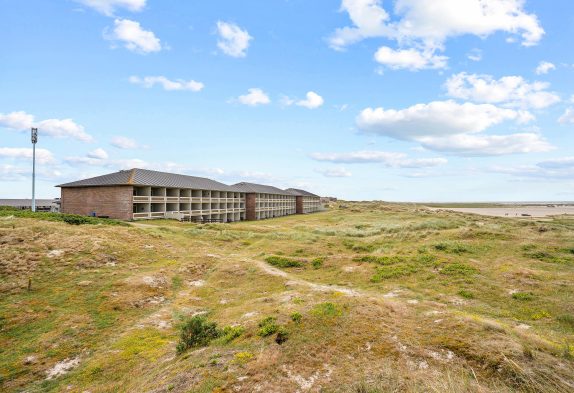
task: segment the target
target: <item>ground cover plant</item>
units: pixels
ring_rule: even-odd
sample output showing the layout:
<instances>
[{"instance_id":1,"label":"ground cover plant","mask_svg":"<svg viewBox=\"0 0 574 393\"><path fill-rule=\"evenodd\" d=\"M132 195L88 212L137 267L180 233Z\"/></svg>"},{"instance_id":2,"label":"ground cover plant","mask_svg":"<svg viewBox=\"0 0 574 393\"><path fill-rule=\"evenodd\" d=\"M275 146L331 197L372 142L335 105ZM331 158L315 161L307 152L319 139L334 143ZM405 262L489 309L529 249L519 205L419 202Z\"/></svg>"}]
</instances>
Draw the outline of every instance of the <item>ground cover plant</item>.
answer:
<instances>
[{"instance_id":1,"label":"ground cover plant","mask_svg":"<svg viewBox=\"0 0 574 393\"><path fill-rule=\"evenodd\" d=\"M87 225L74 225L41 213L0 211L0 390L8 392L106 392L129 391L172 392L294 391L309 392L571 392L574 385L574 219L567 217L539 219L495 218L378 202L332 202L329 212L254 222L200 225L163 220L117 225L112 221L88 218Z\"/></svg>"}]
</instances>

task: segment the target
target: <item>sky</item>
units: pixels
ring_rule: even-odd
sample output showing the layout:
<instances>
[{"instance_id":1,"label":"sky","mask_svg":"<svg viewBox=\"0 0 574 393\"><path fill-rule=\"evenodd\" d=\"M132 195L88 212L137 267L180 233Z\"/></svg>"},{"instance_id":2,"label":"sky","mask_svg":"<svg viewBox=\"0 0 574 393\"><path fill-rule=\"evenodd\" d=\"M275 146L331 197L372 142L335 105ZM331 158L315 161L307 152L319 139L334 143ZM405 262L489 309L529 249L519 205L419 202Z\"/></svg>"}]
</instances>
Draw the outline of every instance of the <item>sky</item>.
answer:
<instances>
[{"instance_id":1,"label":"sky","mask_svg":"<svg viewBox=\"0 0 574 393\"><path fill-rule=\"evenodd\" d=\"M58 184L130 168L143 168L207 177L229 184L245 181L306 189L317 194L355 200L426 201L574 201L574 3L570 0L313 0L174 1L145 0L0 0L0 198L25 198L31 195L32 148L29 128L38 127L37 162L37 197L59 197Z\"/></svg>"}]
</instances>

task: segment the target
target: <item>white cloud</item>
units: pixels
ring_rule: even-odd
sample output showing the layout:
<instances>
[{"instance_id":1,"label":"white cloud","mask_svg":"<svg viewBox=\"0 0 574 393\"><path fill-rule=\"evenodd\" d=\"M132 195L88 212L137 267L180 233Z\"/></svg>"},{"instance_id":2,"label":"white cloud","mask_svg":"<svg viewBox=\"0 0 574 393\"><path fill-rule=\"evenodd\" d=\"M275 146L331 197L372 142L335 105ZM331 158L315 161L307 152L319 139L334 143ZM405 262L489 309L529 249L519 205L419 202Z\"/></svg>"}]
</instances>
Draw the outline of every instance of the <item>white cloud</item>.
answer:
<instances>
[{"instance_id":1,"label":"white cloud","mask_svg":"<svg viewBox=\"0 0 574 393\"><path fill-rule=\"evenodd\" d=\"M87 155L88 158L91 158L100 160L104 160L109 158L108 154L105 150L101 148L97 148L97 149L90 151Z\"/></svg>"},{"instance_id":2,"label":"white cloud","mask_svg":"<svg viewBox=\"0 0 574 393\"><path fill-rule=\"evenodd\" d=\"M247 94L239 96L236 101L242 104L251 106L264 105L269 104L271 101L267 94L262 90L258 88L249 88Z\"/></svg>"},{"instance_id":3,"label":"white cloud","mask_svg":"<svg viewBox=\"0 0 574 393\"><path fill-rule=\"evenodd\" d=\"M344 168L331 168L327 169L316 169L315 171L321 174L326 177L339 178L347 177L351 177L352 173Z\"/></svg>"},{"instance_id":4,"label":"white cloud","mask_svg":"<svg viewBox=\"0 0 574 393\"><path fill-rule=\"evenodd\" d=\"M136 12L140 11L144 8L146 4L146 0L75 0L103 14L108 16L112 16L116 9L123 8L129 11Z\"/></svg>"},{"instance_id":5,"label":"white cloud","mask_svg":"<svg viewBox=\"0 0 574 393\"><path fill-rule=\"evenodd\" d=\"M489 75L468 74L463 72L458 74L453 75L446 81L445 86L448 94L453 97L472 101L480 103L501 104L511 107L531 108L538 109L545 108L561 101L557 93L546 91L550 84L542 82L537 82L529 83L519 76L506 76L497 80Z\"/></svg>"},{"instance_id":6,"label":"white cloud","mask_svg":"<svg viewBox=\"0 0 574 393\"><path fill-rule=\"evenodd\" d=\"M7 159L13 159L32 160L33 152L33 148L16 148L0 147L0 158ZM47 149L37 148L36 151L36 159L39 164L50 164L55 162L53 154Z\"/></svg>"},{"instance_id":7,"label":"white cloud","mask_svg":"<svg viewBox=\"0 0 574 393\"><path fill-rule=\"evenodd\" d=\"M116 136L114 137L113 137L110 143L113 146L122 149L136 149L140 147L140 145L134 140L133 139L121 136Z\"/></svg>"},{"instance_id":8,"label":"white cloud","mask_svg":"<svg viewBox=\"0 0 574 393\"><path fill-rule=\"evenodd\" d=\"M480 49L474 48L476 49L472 49L467 55L467 58L472 61L477 62L481 61L482 59L482 52Z\"/></svg>"},{"instance_id":9,"label":"white cloud","mask_svg":"<svg viewBox=\"0 0 574 393\"><path fill-rule=\"evenodd\" d=\"M170 80L164 76L148 76L141 78L137 76L131 76L129 79L130 83L140 85L146 88L150 88L157 84L161 85L164 90L171 91L191 91L196 92L201 91L204 87L203 83L192 80L186 81L182 79Z\"/></svg>"},{"instance_id":10,"label":"white cloud","mask_svg":"<svg viewBox=\"0 0 574 393\"><path fill-rule=\"evenodd\" d=\"M324 101L324 100L321 96L316 93L312 91L310 91L306 93L306 99L297 101L296 105L304 107L310 109L314 109L318 108L323 105Z\"/></svg>"},{"instance_id":11,"label":"white cloud","mask_svg":"<svg viewBox=\"0 0 574 393\"><path fill-rule=\"evenodd\" d=\"M442 137L425 137L418 139L422 146L428 149L438 151L452 153L465 156L478 156L501 155L538 152L546 152L554 149L551 144L538 134L534 133L518 133L507 135L471 135L465 134L453 135Z\"/></svg>"},{"instance_id":12,"label":"white cloud","mask_svg":"<svg viewBox=\"0 0 574 393\"><path fill-rule=\"evenodd\" d=\"M550 71L556 69L556 66L552 63L545 61L541 61L535 70L536 75L541 75L546 74Z\"/></svg>"},{"instance_id":13,"label":"white cloud","mask_svg":"<svg viewBox=\"0 0 574 393\"><path fill-rule=\"evenodd\" d=\"M513 120L521 123L532 120L533 116L529 112L500 108L490 104L476 104L468 103L460 104L450 100L448 101L437 101L426 104L419 104L400 110L377 108L368 108L363 110L357 118L357 126L364 132L384 135L403 140L411 140L427 136L439 136L481 132L492 126L509 120Z\"/></svg>"},{"instance_id":14,"label":"white cloud","mask_svg":"<svg viewBox=\"0 0 574 393\"><path fill-rule=\"evenodd\" d=\"M40 136L45 135L60 138L70 137L85 142L89 142L93 141L93 137L86 133L83 126L76 123L71 119L48 119L37 122L34 121L34 116L21 111L4 114L0 113L0 127L24 132L29 131L31 127L37 127Z\"/></svg>"},{"instance_id":15,"label":"white cloud","mask_svg":"<svg viewBox=\"0 0 574 393\"><path fill-rule=\"evenodd\" d=\"M489 169L492 172L510 175L525 178L537 178L545 180L552 180L552 179L561 181L574 178L574 157L562 157L540 162L534 165L504 166L495 166Z\"/></svg>"},{"instance_id":16,"label":"white cloud","mask_svg":"<svg viewBox=\"0 0 574 393\"><path fill-rule=\"evenodd\" d=\"M160 40L152 31L143 30L139 22L126 19L115 19L114 24L114 28L112 33L104 32L104 38L114 41L119 41L123 43L124 47L131 51L142 54L161 51L162 47Z\"/></svg>"},{"instance_id":17,"label":"white cloud","mask_svg":"<svg viewBox=\"0 0 574 393\"><path fill-rule=\"evenodd\" d=\"M338 163L356 164L369 163L380 163L388 167L403 168L411 168L432 167L442 165L447 163L447 159L438 157L434 158L426 158L416 159L408 158L407 154L396 152L374 151L353 151L355 152L333 153L313 153L309 156L318 161Z\"/></svg>"},{"instance_id":18,"label":"white cloud","mask_svg":"<svg viewBox=\"0 0 574 393\"><path fill-rule=\"evenodd\" d=\"M226 54L233 57L246 57L246 52L249 46L249 41L253 39L246 30L243 30L236 24L219 21L217 23L217 29L219 36L217 44L221 51Z\"/></svg>"},{"instance_id":19,"label":"white cloud","mask_svg":"<svg viewBox=\"0 0 574 393\"><path fill-rule=\"evenodd\" d=\"M25 167L8 164L0 164L0 180L5 181L18 181L29 180L32 174L32 170L31 166L25 166ZM52 181L62 176L61 172L55 168L51 166L47 166L43 167L36 167L36 177L42 180Z\"/></svg>"},{"instance_id":20,"label":"white cloud","mask_svg":"<svg viewBox=\"0 0 574 393\"><path fill-rule=\"evenodd\" d=\"M424 69L437 69L446 68L448 59L446 56L435 55L433 50L420 50L412 48L408 49L394 50L389 47L383 46L378 49L374 56L375 60L379 63L391 69L408 69L414 71Z\"/></svg>"},{"instance_id":21,"label":"white cloud","mask_svg":"<svg viewBox=\"0 0 574 393\"><path fill-rule=\"evenodd\" d=\"M560 157L562 158L558 158L546 160L539 163L537 165L543 168L573 168L574 170L574 157Z\"/></svg>"},{"instance_id":22,"label":"white cloud","mask_svg":"<svg viewBox=\"0 0 574 393\"><path fill-rule=\"evenodd\" d=\"M381 0L342 0L341 10L348 13L352 26L337 29L329 39L330 46L339 51L350 45L364 39L378 37L394 40L404 49L395 51L395 56L400 54L404 57L408 54L411 59L415 53L400 53L406 50L426 51L436 58L432 63L439 64L448 60L442 56L434 56L435 50L444 50L444 44L450 38L465 35L473 35L484 37L499 32L504 32L522 37L522 45L529 46L537 44L545 33L536 15L524 11L524 0L396 0L391 13L384 9Z\"/></svg>"},{"instance_id":23,"label":"white cloud","mask_svg":"<svg viewBox=\"0 0 574 393\"><path fill-rule=\"evenodd\" d=\"M496 155L537 152L546 152L554 147L537 132L526 132L504 135L485 135L480 133L491 127L507 121L512 121L520 124L533 120L533 116L527 111L500 108L490 104L457 103L453 101L439 101L426 104L418 104L402 110L386 110L382 108L368 108L362 111L357 118L357 126L361 131L390 137L395 139L418 142L424 149L451 153L464 156L473 156Z\"/></svg>"},{"instance_id":24,"label":"white cloud","mask_svg":"<svg viewBox=\"0 0 574 393\"><path fill-rule=\"evenodd\" d=\"M567 108L564 113L559 119L559 123L564 124L570 123L574 124L574 108Z\"/></svg>"}]
</instances>

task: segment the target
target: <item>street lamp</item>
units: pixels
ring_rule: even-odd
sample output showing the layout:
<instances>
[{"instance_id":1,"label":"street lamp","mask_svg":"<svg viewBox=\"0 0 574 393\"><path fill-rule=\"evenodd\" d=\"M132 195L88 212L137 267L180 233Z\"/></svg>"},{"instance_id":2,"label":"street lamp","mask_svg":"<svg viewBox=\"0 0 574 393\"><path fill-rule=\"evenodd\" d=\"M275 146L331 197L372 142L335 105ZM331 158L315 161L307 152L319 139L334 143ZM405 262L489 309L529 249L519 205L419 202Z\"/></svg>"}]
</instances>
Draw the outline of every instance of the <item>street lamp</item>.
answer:
<instances>
[{"instance_id":1,"label":"street lamp","mask_svg":"<svg viewBox=\"0 0 574 393\"><path fill-rule=\"evenodd\" d=\"M33 145L33 163L32 184L32 203L31 208L32 212L36 212L35 190L35 148L38 138L38 129L36 128L31 128L31 141Z\"/></svg>"}]
</instances>

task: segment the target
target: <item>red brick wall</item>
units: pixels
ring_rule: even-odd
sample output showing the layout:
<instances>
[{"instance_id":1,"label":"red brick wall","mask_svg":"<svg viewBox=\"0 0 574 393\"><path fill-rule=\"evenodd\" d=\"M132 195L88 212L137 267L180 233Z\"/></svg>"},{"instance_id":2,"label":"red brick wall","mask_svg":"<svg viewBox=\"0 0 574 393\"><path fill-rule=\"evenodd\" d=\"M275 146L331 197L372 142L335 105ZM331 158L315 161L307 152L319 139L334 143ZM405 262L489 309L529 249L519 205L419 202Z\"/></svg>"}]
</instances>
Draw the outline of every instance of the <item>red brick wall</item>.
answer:
<instances>
[{"instance_id":1,"label":"red brick wall","mask_svg":"<svg viewBox=\"0 0 574 393\"><path fill-rule=\"evenodd\" d=\"M84 215L90 215L93 211L99 216L108 216L115 219L128 220L132 220L133 204L133 186L103 186L101 187L74 187L61 189L61 212L66 213Z\"/></svg>"},{"instance_id":2,"label":"red brick wall","mask_svg":"<svg viewBox=\"0 0 574 393\"><path fill-rule=\"evenodd\" d=\"M303 200L303 196L296 196L296 214L302 214L304 213Z\"/></svg>"},{"instance_id":3,"label":"red brick wall","mask_svg":"<svg viewBox=\"0 0 574 393\"><path fill-rule=\"evenodd\" d=\"M257 219L256 210L256 194L254 193L246 193L245 196L246 218L246 220L252 221Z\"/></svg>"}]
</instances>

